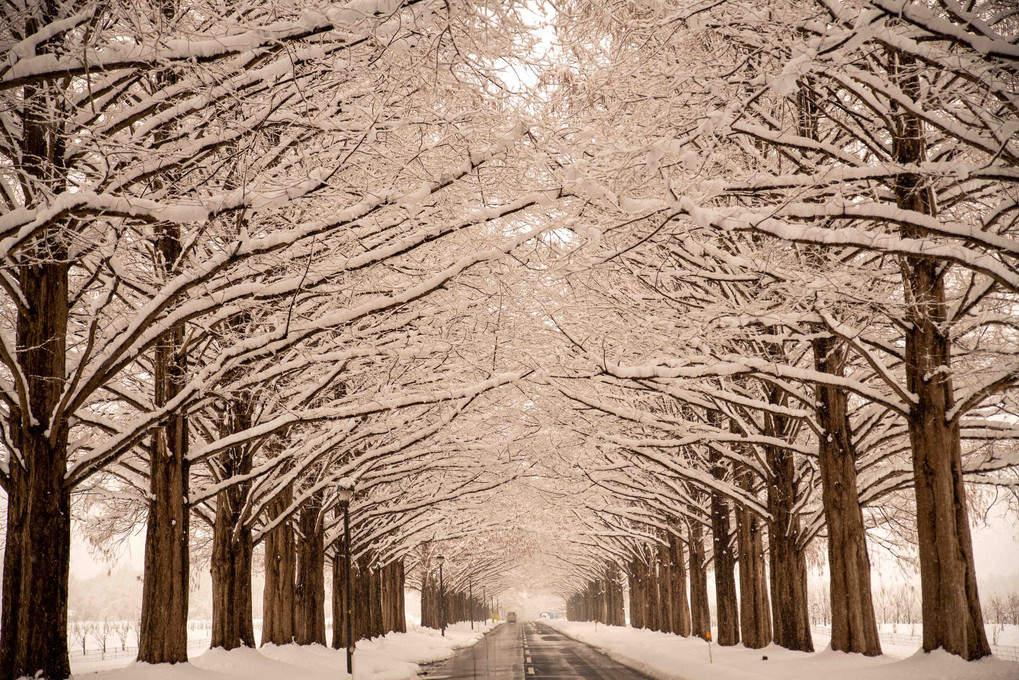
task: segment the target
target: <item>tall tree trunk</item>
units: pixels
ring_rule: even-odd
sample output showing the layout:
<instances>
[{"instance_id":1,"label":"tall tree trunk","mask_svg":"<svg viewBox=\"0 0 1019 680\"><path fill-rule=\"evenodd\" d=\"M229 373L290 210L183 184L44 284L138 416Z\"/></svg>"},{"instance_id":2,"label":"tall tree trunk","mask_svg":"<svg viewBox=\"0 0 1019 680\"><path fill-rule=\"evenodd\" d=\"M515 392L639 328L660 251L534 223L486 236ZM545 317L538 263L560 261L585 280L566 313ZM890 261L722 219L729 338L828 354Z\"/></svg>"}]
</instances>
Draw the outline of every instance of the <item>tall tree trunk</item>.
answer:
<instances>
[{"instance_id":1,"label":"tall tree trunk","mask_svg":"<svg viewBox=\"0 0 1019 680\"><path fill-rule=\"evenodd\" d=\"M767 488L768 507L771 518L769 526L770 570L774 641L781 646L798 651L813 651L808 605L806 560L801 540L800 519L796 507L798 498L794 455L790 450L770 445L766 450L766 457L771 475ZM765 434L773 438L786 438L790 436L791 422L783 415L765 414ZM769 393L769 401L773 404L785 407L788 398L784 391L772 386Z\"/></svg>"},{"instance_id":2,"label":"tall tree trunk","mask_svg":"<svg viewBox=\"0 0 1019 680\"><path fill-rule=\"evenodd\" d=\"M282 522L267 533L264 540L265 580L263 595L263 613L262 644L286 645L294 641L295 582L296 572L296 548L292 521L288 520ZM288 485L266 505L267 520L271 522L277 518L289 507L293 500L293 487ZM336 610L334 603L334 619Z\"/></svg>"},{"instance_id":3,"label":"tall tree trunk","mask_svg":"<svg viewBox=\"0 0 1019 680\"><path fill-rule=\"evenodd\" d=\"M404 597L405 580L404 563L402 559L391 562L384 568L383 589L383 600L385 615L384 619L385 623L383 634L391 632L406 632L406 622Z\"/></svg>"},{"instance_id":4,"label":"tall tree trunk","mask_svg":"<svg viewBox=\"0 0 1019 680\"><path fill-rule=\"evenodd\" d=\"M711 492L712 528L715 574L717 625L717 643L722 646L733 646L740 642L739 620L735 578L735 562L730 544L729 511L729 504L718 492Z\"/></svg>"},{"instance_id":5,"label":"tall tree trunk","mask_svg":"<svg viewBox=\"0 0 1019 680\"><path fill-rule=\"evenodd\" d=\"M706 556L703 541L702 526L692 520L689 524L689 536L688 540L689 556L691 620L693 634L705 640L710 633L710 613L708 597L706 565Z\"/></svg>"},{"instance_id":6,"label":"tall tree trunk","mask_svg":"<svg viewBox=\"0 0 1019 680\"><path fill-rule=\"evenodd\" d=\"M614 586L616 594L615 606L616 610L616 625L623 626L627 626L626 617L624 590L624 584L622 571L618 567L614 567Z\"/></svg>"},{"instance_id":7,"label":"tall tree trunk","mask_svg":"<svg viewBox=\"0 0 1019 680\"><path fill-rule=\"evenodd\" d=\"M819 384L816 389L818 421L822 428L822 435L819 439L819 463L822 485L822 500L829 537L828 544L832 622L831 646L836 651L856 652L871 656L881 655L881 648L873 605L865 527L857 487L856 459L848 413L848 399L844 390ZM812 340L815 368L819 371L841 377L844 371L846 356L845 347L830 337L819 337Z\"/></svg>"},{"instance_id":8,"label":"tall tree trunk","mask_svg":"<svg viewBox=\"0 0 1019 680\"><path fill-rule=\"evenodd\" d=\"M612 599L614 595L612 591L612 585L605 576L597 580L599 596L598 608L598 620L608 625L612 625Z\"/></svg>"},{"instance_id":9,"label":"tall tree trunk","mask_svg":"<svg viewBox=\"0 0 1019 680\"><path fill-rule=\"evenodd\" d=\"M295 641L300 645L326 644L325 631L324 602L325 598L324 585L324 531L323 520L321 516L322 498L320 492L306 502L299 513L297 549L297 570L295 586Z\"/></svg>"},{"instance_id":10,"label":"tall tree trunk","mask_svg":"<svg viewBox=\"0 0 1019 680\"><path fill-rule=\"evenodd\" d=\"M687 591L687 572L682 541L678 535L670 534L669 541L669 554L670 564L669 577L671 582L669 590L672 602L670 610L672 616L671 631L684 637L690 637L692 628L691 615Z\"/></svg>"},{"instance_id":11,"label":"tall tree trunk","mask_svg":"<svg viewBox=\"0 0 1019 680\"><path fill-rule=\"evenodd\" d=\"M218 492L213 534L212 569L212 635L211 646L232 649L242 646L255 647L252 614L252 587L251 578L253 543L245 512L246 504L251 482L247 481ZM252 456L245 447L235 447L219 456L224 479L237 475L248 475L252 468ZM232 404L235 411L223 419L228 425L227 433L240 432L250 425L250 421L240 404Z\"/></svg>"},{"instance_id":12,"label":"tall tree trunk","mask_svg":"<svg viewBox=\"0 0 1019 680\"><path fill-rule=\"evenodd\" d=\"M856 456L848 413L847 393L844 389L819 384L815 387L817 420L822 429L819 439L819 466L822 484L822 500L829 537L828 543L832 621L831 645L834 650L876 655L881 653L873 607L865 529L857 489ZM847 357L845 344L826 334L826 329L818 323L813 329L815 338L811 341L816 371L842 378ZM799 134L812 140L819 140L819 123L821 111L815 89L805 85L799 88L797 99L797 114ZM820 247L803 248L807 266L820 269L824 264Z\"/></svg>"},{"instance_id":13,"label":"tall tree trunk","mask_svg":"<svg viewBox=\"0 0 1019 680\"><path fill-rule=\"evenodd\" d=\"M16 454L11 456L8 497L7 545L4 568L2 631L0 639L0 673L5 680L42 673L42 677L58 680L70 676L67 637L67 611L70 544L70 496L66 484L68 428L65 421L52 422L64 387L68 309L68 275L66 263L26 265L20 268L21 287L32 308L17 315L17 360L26 380L29 414L12 413L11 433Z\"/></svg>"},{"instance_id":14,"label":"tall tree trunk","mask_svg":"<svg viewBox=\"0 0 1019 680\"><path fill-rule=\"evenodd\" d=\"M349 615L350 606L346 597L346 581L347 577L346 564L346 557L347 547L342 535L337 540L332 565L332 599L333 621L332 648L337 649L346 649L348 644L347 633L347 619ZM343 509L337 505L337 516L342 517Z\"/></svg>"},{"instance_id":15,"label":"tall tree trunk","mask_svg":"<svg viewBox=\"0 0 1019 680\"><path fill-rule=\"evenodd\" d=\"M150 491L145 548L145 558L138 660L149 663L174 663L187 661L187 632L189 561L189 492L188 427L184 414L175 414L153 433L150 449ZM179 393L187 379L187 359L184 353L184 325L176 324L156 346L154 352L154 400L156 407L164 406ZM157 238L157 262L167 276L181 253L179 226L168 225L163 227Z\"/></svg>"},{"instance_id":16,"label":"tall tree trunk","mask_svg":"<svg viewBox=\"0 0 1019 680\"><path fill-rule=\"evenodd\" d=\"M380 572L381 582L381 596L382 628L384 634L392 631L395 619L394 603L395 593L392 582L393 578L393 569L394 563L390 563L381 568Z\"/></svg>"},{"instance_id":17,"label":"tall tree trunk","mask_svg":"<svg viewBox=\"0 0 1019 680\"><path fill-rule=\"evenodd\" d=\"M907 388L918 398L912 406L907 421L913 461L922 598L923 648L926 652L940 647L969 661L991 654L983 623L976 580L961 459L961 437L958 416L948 418L955 404L951 365L951 341L945 290L946 265L940 262L906 256L901 267L906 303L905 367ZM896 162L908 167L928 162L924 124L913 113L897 110L893 152ZM898 207L932 216L937 213L932 189L920 174L897 174L894 189ZM891 50L888 59L893 81L910 100L918 101L922 95L917 63L913 56ZM907 225L902 232L906 239L925 239L927 234Z\"/></svg>"},{"instance_id":18,"label":"tall tree trunk","mask_svg":"<svg viewBox=\"0 0 1019 680\"><path fill-rule=\"evenodd\" d=\"M371 579L369 567L369 557L363 554L354 564L354 570L352 586L353 613L354 625L354 640L368 639L372 637L371 606Z\"/></svg>"},{"instance_id":19,"label":"tall tree trunk","mask_svg":"<svg viewBox=\"0 0 1019 680\"><path fill-rule=\"evenodd\" d=\"M606 588L608 596L607 611L605 622L610 625L622 626L626 625L623 593L619 568L613 564L606 567L605 578Z\"/></svg>"},{"instance_id":20,"label":"tall tree trunk","mask_svg":"<svg viewBox=\"0 0 1019 680\"><path fill-rule=\"evenodd\" d=\"M738 506L736 510L740 582L740 616L741 632L744 646L755 649L763 648L772 642L771 609L769 600L763 541L763 528L761 520L750 510L744 506ZM751 473L745 469L741 477L741 487L749 493L753 492Z\"/></svg>"},{"instance_id":21,"label":"tall tree trunk","mask_svg":"<svg viewBox=\"0 0 1019 680\"><path fill-rule=\"evenodd\" d=\"M659 631L672 633L676 632L673 626L675 617L674 608L674 595L672 591L673 586L671 545L667 544L658 546L658 559L659 621Z\"/></svg>"},{"instance_id":22,"label":"tall tree trunk","mask_svg":"<svg viewBox=\"0 0 1019 680\"><path fill-rule=\"evenodd\" d=\"M3 678L38 677L60 680L70 676L67 639L67 612L70 542L70 497L63 487L66 459L62 460L59 453L60 442L52 447L41 431L23 436L17 450L30 462L31 472L27 474L16 463L11 465L7 532L8 542L5 557L3 602L5 606L1 663ZM66 453L66 437L62 449Z\"/></svg>"},{"instance_id":23,"label":"tall tree trunk","mask_svg":"<svg viewBox=\"0 0 1019 680\"><path fill-rule=\"evenodd\" d=\"M637 604L640 609L639 619L641 628L651 628L651 621L648 615L650 614L650 607L648 601L650 593L650 589L648 586L648 574L647 563L642 559L637 559Z\"/></svg>"},{"instance_id":24,"label":"tall tree trunk","mask_svg":"<svg viewBox=\"0 0 1019 680\"><path fill-rule=\"evenodd\" d=\"M232 649L242 646L255 647L252 614L252 586L251 582L252 554L252 541L250 529L242 526L235 535L235 525L230 522L231 518L221 521L218 507L214 531L212 565L213 607L212 636L211 646Z\"/></svg>"},{"instance_id":25,"label":"tall tree trunk","mask_svg":"<svg viewBox=\"0 0 1019 680\"><path fill-rule=\"evenodd\" d=\"M597 593L598 589L598 585L596 581L589 581L585 593L585 607L589 619L594 620L598 618L598 597Z\"/></svg>"},{"instance_id":26,"label":"tall tree trunk","mask_svg":"<svg viewBox=\"0 0 1019 680\"><path fill-rule=\"evenodd\" d=\"M149 663L175 663L187 661L187 629L189 578L190 463L188 459L188 423L185 415L178 413L171 416L154 434L150 452L150 498L148 514L138 660ZM172 326L154 349L154 403L157 408L163 406L180 393L188 378L188 365L185 341L185 324L179 323ZM165 281L178 274L183 249L180 225L162 224L156 227L154 267ZM177 13L178 0L157 0L156 5L165 20L172 21ZM176 73L169 68L154 75L164 86L176 81ZM154 177L154 188L161 188L167 177L163 175ZM161 138L169 133L165 130L156 134Z\"/></svg>"},{"instance_id":27,"label":"tall tree trunk","mask_svg":"<svg viewBox=\"0 0 1019 680\"><path fill-rule=\"evenodd\" d=\"M373 638L385 635L386 631L383 616L383 610L382 577L381 570L377 568L370 568L368 572L369 584L369 612L370 614L369 637Z\"/></svg>"},{"instance_id":28,"label":"tall tree trunk","mask_svg":"<svg viewBox=\"0 0 1019 680\"><path fill-rule=\"evenodd\" d=\"M2 619L0 623L0 680L13 680L24 675L34 676L41 669L47 674L55 670L52 666L34 669L26 668L26 661L18 650L19 632L22 626L22 595L25 553L25 544L30 542L24 531L28 525L27 490L28 482L27 473L17 460L12 460L7 490L7 515L2 596ZM68 661L67 674L70 672ZM34 662L27 665L34 666Z\"/></svg>"},{"instance_id":29,"label":"tall tree trunk","mask_svg":"<svg viewBox=\"0 0 1019 680\"><path fill-rule=\"evenodd\" d=\"M648 551L648 561L645 565L645 576L644 580L645 594L645 627L651 630L661 630L660 623L660 600L657 567L657 552L652 546Z\"/></svg>"},{"instance_id":30,"label":"tall tree trunk","mask_svg":"<svg viewBox=\"0 0 1019 680\"><path fill-rule=\"evenodd\" d=\"M641 560L634 558L631 562L629 572L630 610L630 626L636 628L644 628L646 625L644 618L645 607L644 606L644 588L642 582L642 564Z\"/></svg>"},{"instance_id":31,"label":"tall tree trunk","mask_svg":"<svg viewBox=\"0 0 1019 680\"><path fill-rule=\"evenodd\" d=\"M422 565L423 574L422 579L422 626L428 627L434 629L439 629L438 596L438 591L437 576L430 571L426 566Z\"/></svg>"},{"instance_id":32,"label":"tall tree trunk","mask_svg":"<svg viewBox=\"0 0 1019 680\"><path fill-rule=\"evenodd\" d=\"M773 478L768 488L769 508L772 518L769 536L770 558L770 572L774 642L789 649L804 651L814 651L810 632L805 555L799 543L799 518L795 511L795 490L793 457L791 453L771 446L767 455Z\"/></svg>"},{"instance_id":33,"label":"tall tree trunk","mask_svg":"<svg viewBox=\"0 0 1019 680\"><path fill-rule=\"evenodd\" d=\"M185 500L188 494L190 465L187 459L187 439L185 418L173 417L169 425L156 431L153 438L150 456L150 496L146 534L142 605L138 660L148 663L175 663L187 661L187 625L189 564L189 509Z\"/></svg>"},{"instance_id":34,"label":"tall tree trunk","mask_svg":"<svg viewBox=\"0 0 1019 680\"><path fill-rule=\"evenodd\" d=\"M742 638L744 646L755 649L763 648L772 642L772 616L769 598L763 541L763 526L759 518L746 508L739 508L737 512L739 539L740 591L741 606L740 617Z\"/></svg>"},{"instance_id":35,"label":"tall tree trunk","mask_svg":"<svg viewBox=\"0 0 1019 680\"><path fill-rule=\"evenodd\" d=\"M66 352L69 312L68 220L60 220L26 243L11 256L24 303L16 309L14 366L8 369L23 381L24 400L10 407L7 425L11 446L7 479L8 513L0 637L0 680L39 675L54 680L70 676L67 637L67 612L70 546L70 495L65 483L68 451L68 415L58 409L67 377ZM64 191L67 182L62 102L67 101L62 86L27 85L20 89L21 111L11 112L11 122L20 118L21 160L15 159L13 169L24 174L22 188L25 207L38 207L37 189ZM30 36L59 17L58 3L45 0L24 5L25 10L5 16L9 22L25 22L15 28ZM37 42L33 50L39 55L53 49L59 38ZM9 304L4 314L14 314L14 306Z\"/></svg>"}]
</instances>

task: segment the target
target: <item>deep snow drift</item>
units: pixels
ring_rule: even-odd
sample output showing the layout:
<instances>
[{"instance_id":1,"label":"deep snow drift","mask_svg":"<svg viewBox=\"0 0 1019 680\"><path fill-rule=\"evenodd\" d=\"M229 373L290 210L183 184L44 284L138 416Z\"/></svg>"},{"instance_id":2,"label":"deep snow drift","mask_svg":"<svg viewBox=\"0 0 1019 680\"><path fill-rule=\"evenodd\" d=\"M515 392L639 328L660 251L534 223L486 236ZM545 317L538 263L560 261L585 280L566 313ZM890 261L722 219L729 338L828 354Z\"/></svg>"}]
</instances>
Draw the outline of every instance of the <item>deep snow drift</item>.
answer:
<instances>
[{"instance_id":1,"label":"deep snow drift","mask_svg":"<svg viewBox=\"0 0 1019 680\"><path fill-rule=\"evenodd\" d=\"M592 645L612 658L660 680L859 680L863 677L867 680L1019 680L1019 664L991 658L968 662L942 651L927 654L910 652L901 648L887 649L885 655L875 658L823 649L828 641L815 635L815 643L822 651L811 653L795 652L773 645L761 650L711 645L711 660L707 644L699 638L687 638L642 629L624 628L591 623L554 620L545 622L569 636Z\"/></svg>"},{"instance_id":2,"label":"deep snow drift","mask_svg":"<svg viewBox=\"0 0 1019 680\"><path fill-rule=\"evenodd\" d=\"M172 665L167 664L153 665L134 662L116 669L90 672L89 664L75 665L74 677L87 677L91 680L340 680L351 677L345 673L345 651L321 646L268 645L257 649L209 650L192 658L191 663ZM359 642L354 656L354 669L357 680L412 680L418 677L420 665L450 658L456 649L474 644L492 626L476 623L474 632L470 630L470 624L465 622L447 626L445 639L433 629L413 627L406 633L391 633L383 638Z\"/></svg>"}]
</instances>

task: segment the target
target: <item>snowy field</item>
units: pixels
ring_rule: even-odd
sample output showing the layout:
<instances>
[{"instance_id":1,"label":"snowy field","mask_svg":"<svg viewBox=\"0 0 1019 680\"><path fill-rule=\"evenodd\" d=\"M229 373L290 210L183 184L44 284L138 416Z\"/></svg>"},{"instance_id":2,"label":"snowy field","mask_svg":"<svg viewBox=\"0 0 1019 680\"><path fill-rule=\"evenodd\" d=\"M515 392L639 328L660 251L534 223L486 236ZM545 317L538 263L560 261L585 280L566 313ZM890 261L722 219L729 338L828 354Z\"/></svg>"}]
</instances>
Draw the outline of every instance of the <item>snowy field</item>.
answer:
<instances>
[{"instance_id":1,"label":"snowy field","mask_svg":"<svg viewBox=\"0 0 1019 680\"><path fill-rule=\"evenodd\" d=\"M922 624L894 624L886 623L878 625L882 647L886 654L902 657L910 655L922 646ZM1008 624L987 624L985 628L992 651L995 656L1007 661L1019 662L1019 626ZM831 632L830 625L812 625L811 629L814 637L815 646L822 647L829 643Z\"/></svg>"},{"instance_id":2,"label":"snowy field","mask_svg":"<svg viewBox=\"0 0 1019 680\"><path fill-rule=\"evenodd\" d=\"M345 673L345 651L321 646L269 645L258 649L208 650L192 656L190 663L174 665L149 665L123 659L94 663L71 664L74 676L91 680L340 680L351 677ZM354 659L354 669L357 680L412 680L418 677L421 665L450 658L456 649L474 644L492 626L475 624L475 631L470 631L470 624L465 622L448 626L445 639L432 629L413 627L406 633L391 633L383 638L359 642Z\"/></svg>"},{"instance_id":3,"label":"snowy field","mask_svg":"<svg viewBox=\"0 0 1019 680\"><path fill-rule=\"evenodd\" d=\"M968 663L941 651L927 655L916 652L915 647L889 646L882 657L870 658L823 649L829 640L816 634L814 642L821 651L814 653L795 652L773 645L761 650L711 645L710 656L707 644L698 638L687 638L642 629L622 628L593 623L554 620L545 622L573 638L592 645L614 659L660 680L856 680L863 678L872 680L1019 680L1019 664L992 658Z\"/></svg>"}]
</instances>

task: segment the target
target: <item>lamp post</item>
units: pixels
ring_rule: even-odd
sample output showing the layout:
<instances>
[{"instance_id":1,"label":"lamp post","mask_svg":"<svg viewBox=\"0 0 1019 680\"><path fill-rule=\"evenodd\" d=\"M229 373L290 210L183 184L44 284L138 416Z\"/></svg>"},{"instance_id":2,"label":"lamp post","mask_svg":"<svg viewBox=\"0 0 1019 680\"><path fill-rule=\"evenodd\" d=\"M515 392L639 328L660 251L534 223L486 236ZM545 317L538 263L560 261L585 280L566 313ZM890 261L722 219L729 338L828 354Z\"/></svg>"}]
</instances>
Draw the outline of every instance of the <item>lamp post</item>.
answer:
<instances>
[{"instance_id":1,"label":"lamp post","mask_svg":"<svg viewBox=\"0 0 1019 680\"><path fill-rule=\"evenodd\" d=\"M345 572L345 601L347 610L346 615L346 659L347 673L353 677L353 656L355 645L353 638L351 571L351 546L349 512L349 506L353 493L353 483L347 480L346 486L341 482L337 495L343 510L345 552L344 556Z\"/></svg>"},{"instance_id":2,"label":"lamp post","mask_svg":"<svg viewBox=\"0 0 1019 680\"><path fill-rule=\"evenodd\" d=\"M439 596L439 602L440 630L443 638L445 635L445 612L444 593L443 570L443 565L445 561L445 557L440 554L437 558L439 569L440 582L439 587L440 591Z\"/></svg>"}]
</instances>

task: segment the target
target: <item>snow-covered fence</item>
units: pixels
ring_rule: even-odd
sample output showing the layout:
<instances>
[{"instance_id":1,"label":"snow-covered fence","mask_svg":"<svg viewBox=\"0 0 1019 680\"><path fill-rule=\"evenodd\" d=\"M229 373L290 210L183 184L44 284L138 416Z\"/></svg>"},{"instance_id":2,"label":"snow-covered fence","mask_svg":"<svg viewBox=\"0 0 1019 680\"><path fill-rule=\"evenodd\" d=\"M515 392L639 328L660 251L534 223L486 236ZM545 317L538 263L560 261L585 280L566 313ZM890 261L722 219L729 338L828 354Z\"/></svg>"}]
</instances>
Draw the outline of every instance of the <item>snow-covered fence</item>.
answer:
<instances>
[{"instance_id":1,"label":"snow-covered fence","mask_svg":"<svg viewBox=\"0 0 1019 680\"><path fill-rule=\"evenodd\" d=\"M70 650L69 659L71 664L83 664L118 659L132 659L137 657L138 649L136 645L129 645L124 648L117 646L105 652L100 649L89 649L84 654L80 648ZM188 644L189 655L200 653L209 648L211 641L211 636L189 639Z\"/></svg>"},{"instance_id":2,"label":"snow-covered fence","mask_svg":"<svg viewBox=\"0 0 1019 680\"><path fill-rule=\"evenodd\" d=\"M134 659L138 652L137 644L127 644L128 637L136 641L136 624L129 627L127 631L120 631L117 624L108 625L112 641L115 634L115 644L109 644L105 653L100 647L100 638L92 632L100 628L101 622L79 619L72 625L69 656L71 664L81 664L120 659ZM212 624L210 619L189 619L187 624L188 632L188 653L193 656L201 653L210 648ZM259 617L253 620L256 640L260 637L262 621ZM84 653L80 639L80 633L77 638L73 635L80 629L83 633L88 644ZM117 622L129 626L132 622L125 622ZM332 619L327 619L327 628L330 624Z\"/></svg>"},{"instance_id":3,"label":"snow-covered fence","mask_svg":"<svg viewBox=\"0 0 1019 680\"><path fill-rule=\"evenodd\" d=\"M922 634L880 632L879 637L883 645L919 648L922 646ZM990 644L993 655L1000 659L1019 663L1019 646ZM831 625L811 625L813 634L827 638L831 637Z\"/></svg>"}]
</instances>

